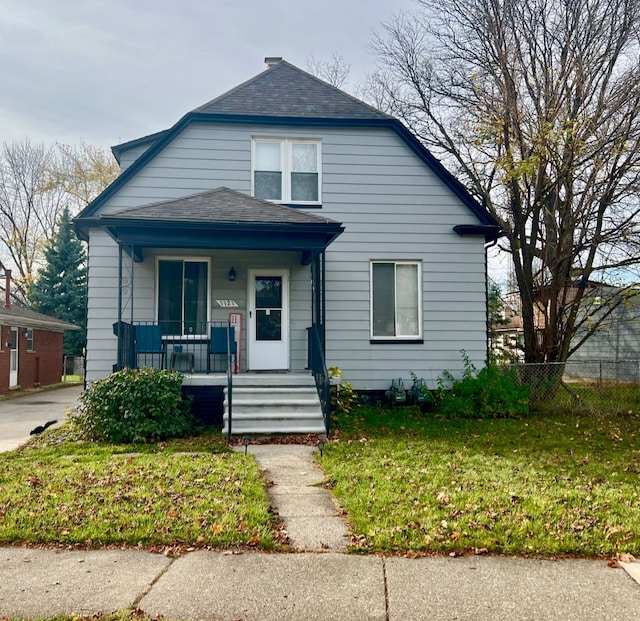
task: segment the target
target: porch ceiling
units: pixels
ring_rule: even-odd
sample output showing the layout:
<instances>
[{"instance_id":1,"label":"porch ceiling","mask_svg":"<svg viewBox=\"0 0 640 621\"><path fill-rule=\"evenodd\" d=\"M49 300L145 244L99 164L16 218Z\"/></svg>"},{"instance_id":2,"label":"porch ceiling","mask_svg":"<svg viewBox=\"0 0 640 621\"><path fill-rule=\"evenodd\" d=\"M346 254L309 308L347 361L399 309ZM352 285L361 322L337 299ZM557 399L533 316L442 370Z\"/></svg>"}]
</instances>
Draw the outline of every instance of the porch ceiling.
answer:
<instances>
[{"instance_id":1,"label":"porch ceiling","mask_svg":"<svg viewBox=\"0 0 640 621\"><path fill-rule=\"evenodd\" d=\"M341 224L332 220L294 208L270 203L227 188L213 190L173 200L160 202L84 220L80 224L87 228L94 227L104 228L121 246L133 251L134 258L140 262L145 248L285 250L302 252L302 262L306 263L312 255L325 249L344 229Z\"/></svg>"}]
</instances>

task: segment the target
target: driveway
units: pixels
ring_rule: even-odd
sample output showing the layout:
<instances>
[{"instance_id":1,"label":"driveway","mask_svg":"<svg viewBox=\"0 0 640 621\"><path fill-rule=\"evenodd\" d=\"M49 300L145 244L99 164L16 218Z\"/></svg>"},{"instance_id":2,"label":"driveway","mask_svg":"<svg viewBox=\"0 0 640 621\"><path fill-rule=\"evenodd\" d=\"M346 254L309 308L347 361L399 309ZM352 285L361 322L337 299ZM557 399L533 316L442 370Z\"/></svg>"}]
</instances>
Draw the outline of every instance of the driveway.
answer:
<instances>
[{"instance_id":1,"label":"driveway","mask_svg":"<svg viewBox=\"0 0 640 621\"><path fill-rule=\"evenodd\" d=\"M38 425L42 425L48 421L57 420L60 425L65 419L65 413L67 409L75 407L82 390L81 385L64 388L32 393L18 398L7 400L0 400L0 453L15 449L30 438L30 431Z\"/></svg>"}]
</instances>

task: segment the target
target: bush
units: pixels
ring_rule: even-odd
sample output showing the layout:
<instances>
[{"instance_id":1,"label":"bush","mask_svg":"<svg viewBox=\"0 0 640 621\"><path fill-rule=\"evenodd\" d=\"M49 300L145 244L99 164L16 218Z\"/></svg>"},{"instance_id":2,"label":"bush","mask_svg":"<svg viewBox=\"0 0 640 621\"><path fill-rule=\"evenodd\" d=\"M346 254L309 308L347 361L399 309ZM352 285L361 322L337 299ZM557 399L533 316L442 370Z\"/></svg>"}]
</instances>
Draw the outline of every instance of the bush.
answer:
<instances>
[{"instance_id":1,"label":"bush","mask_svg":"<svg viewBox=\"0 0 640 621\"><path fill-rule=\"evenodd\" d=\"M331 405L335 411L349 414L352 408L358 400L358 394L349 382L342 382L342 372L340 368L336 366L331 366L328 371L330 377L332 381L331 390Z\"/></svg>"},{"instance_id":2,"label":"bush","mask_svg":"<svg viewBox=\"0 0 640 621\"><path fill-rule=\"evenodd\" d=\"M457 379L450 372L445 372L438 380L437 396L438 400L437 411L453 418L505 418L527 414L529 410L530 389L519 384L515 371L490 364L478 372L464 352L464 371L461 379Z\"/></svg>"},{"instance_id":3,"label":"bush","mask_svg":"<svg viewBox=\"0 0 640 621\"><path fill-rule=\"evenodd\" d=\"M188 435L193 429L194 425L189 403L183 400L181 391L182 377L178 371L165 371L146 367L137 370L125 369L89 385L80 398L78 414L71 420L85 439L118 443L150 442Z\"/></svg>"}]
</instances>

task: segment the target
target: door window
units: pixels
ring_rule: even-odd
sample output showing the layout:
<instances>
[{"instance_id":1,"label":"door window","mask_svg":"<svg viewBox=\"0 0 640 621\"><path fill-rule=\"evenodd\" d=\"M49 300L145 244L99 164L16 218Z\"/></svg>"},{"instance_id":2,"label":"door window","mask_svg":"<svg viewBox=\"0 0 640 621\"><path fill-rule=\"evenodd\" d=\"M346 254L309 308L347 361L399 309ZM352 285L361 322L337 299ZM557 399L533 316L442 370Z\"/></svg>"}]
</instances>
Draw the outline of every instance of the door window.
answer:
<instances>
[{"instance_id":1,"label":"door window","mask_svg":"<svg viewBox=\"0 0 640 621\"><path fill-rule=\"evenodd\" d=\"M282 277L278 276L259 276L255 278L256 334L256 341L279 341L282 337Z\"/></svg>"}]
</instances>

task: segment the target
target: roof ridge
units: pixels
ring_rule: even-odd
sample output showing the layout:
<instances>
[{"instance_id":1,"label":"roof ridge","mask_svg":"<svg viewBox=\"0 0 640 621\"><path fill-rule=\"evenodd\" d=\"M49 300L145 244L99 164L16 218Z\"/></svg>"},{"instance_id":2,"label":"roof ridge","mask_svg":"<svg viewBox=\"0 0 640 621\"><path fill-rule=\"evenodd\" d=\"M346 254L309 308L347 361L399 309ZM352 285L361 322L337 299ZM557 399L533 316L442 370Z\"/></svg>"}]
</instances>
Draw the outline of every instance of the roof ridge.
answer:
<instances>
[{"instance_id":1,"label":"roof ridge","mask_svg":"<svg viewBox=\"0 0 640 621\"><path fill-rule=\"evenodd\" d=\"M259 73L219 95L190 111L193 113L198 113L202 112L212 104L216 103L234 93L240 89L252 83L262 77L266 73L272 69L268 68Z\"/></svg>"},{"instance_id":2,"label":"roof ridge","mask_svg":"<svg viewBox=\"0 0 640 621\"><path fill-rule=\"evenodd\" d=\"M264 70L238 85L190 111L194 113L214 114L208 111L210 107L221 103L241 90L254 83L264 79L266 76L271 75L285 68L290 69L307 78L312 80L324 88L329 89L338 95L347 99L354 104L364 108L369 112L378 115L382 118L392 119L392 116L363 101L355 96L335 86L283 59L273 66Z\"/></svg>"},{"instance_id":3,"label":"roof ridge","mask_svg":"<svg viewBox=\"0 0 640 621\"><path fill-rule=\"evenodd\" d=\"M296 66L283 59L273 68L277 68L280 65L287 65L291 68L303 74L321 84L332 89L349 98L358 104L363 105L370 109L371 111L376 112L388 118L395 118L390 115L378 109L364 101L342 89L329 83L315 75Z\"/></svg>"}]
</instances>

